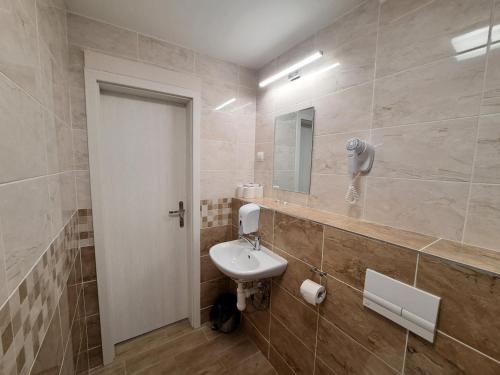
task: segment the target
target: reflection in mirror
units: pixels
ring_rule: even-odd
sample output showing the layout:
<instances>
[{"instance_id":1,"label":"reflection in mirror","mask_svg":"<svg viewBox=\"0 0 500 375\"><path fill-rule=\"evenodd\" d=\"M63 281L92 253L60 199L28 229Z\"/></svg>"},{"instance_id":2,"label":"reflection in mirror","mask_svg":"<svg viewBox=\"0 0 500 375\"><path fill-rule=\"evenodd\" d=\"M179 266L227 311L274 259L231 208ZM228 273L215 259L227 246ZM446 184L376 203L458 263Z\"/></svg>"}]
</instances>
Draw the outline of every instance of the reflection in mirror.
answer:
<instances>
[{"instance_id":1,"label":"reflection in mirror","mask_svg":"<svg viewBox=\"0 0 500 375\"><path fill-rule=\"evenodd\" d=\"M314 116L314 107L309 108L279 116L275 120L274 159L274 164L273 187L277 189L305 193L309 193L310 187L312 154L313 140Z\"/></svg>"}]
</instances>

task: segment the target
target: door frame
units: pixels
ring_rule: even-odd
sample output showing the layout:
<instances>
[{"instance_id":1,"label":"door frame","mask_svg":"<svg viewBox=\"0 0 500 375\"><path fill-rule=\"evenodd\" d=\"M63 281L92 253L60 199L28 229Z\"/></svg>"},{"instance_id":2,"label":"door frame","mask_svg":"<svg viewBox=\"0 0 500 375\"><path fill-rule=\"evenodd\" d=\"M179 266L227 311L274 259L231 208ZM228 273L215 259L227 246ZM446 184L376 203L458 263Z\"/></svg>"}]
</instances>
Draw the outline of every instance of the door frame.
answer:
<instances>
[{"instance_id":1,"label":"door frame","mask_svg":"<svg viewBox=\"0 0 500 375\"><path fill-rule=\"evenodd\" d=\"M155 66L115 57L89 50L85 50L84 68L90 178L96 262L103 357L104 365L108 364L115 358L115 350L112 338L111 324L112 316L109 304L109 286L104 244L103 214L101 201L100 172L98 163L99 143L98 137L100 97L101 87L113 87L119 92L132 92L154 98L163 97L186 103L187 116L187 178L188 194L186 226L187 230L187 252L189 303L189 320L192 328L200 327L200 217L199 213L200 195L200 130L201 80L195 76L171 71Z\"/></svg>"}]
</instances>

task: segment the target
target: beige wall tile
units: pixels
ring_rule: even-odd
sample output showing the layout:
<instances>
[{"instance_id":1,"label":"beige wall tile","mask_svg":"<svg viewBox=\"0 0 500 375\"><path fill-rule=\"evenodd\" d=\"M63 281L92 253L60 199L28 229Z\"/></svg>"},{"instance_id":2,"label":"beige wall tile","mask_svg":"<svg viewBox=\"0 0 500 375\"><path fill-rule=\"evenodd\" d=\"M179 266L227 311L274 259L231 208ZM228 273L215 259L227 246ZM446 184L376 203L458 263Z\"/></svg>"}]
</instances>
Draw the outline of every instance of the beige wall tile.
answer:
<instances>
[{"instance_id":1,"label":"beige wall tile","mask_svg":"<svg viewBox=\"0 0 500 375\"><path fill-rule=\"evenodd\" d=\"M51 233L51 222L48 189L48 181L46 177L0 186L0 217L2 224L2 231L5 254L6 267L9 290L13 290L34 264L40 255L48 246Z\"/></svg>"},{"instance_id":2,"label":"beige wall tile","mask_svg":"<svg viewBox=\"0 0 500 375\"><path fill-rule=\"evenodd\" d=\"M474 150L474 140L476 133L477 118L450 120L423 124L377 129L373 129L371 143L377 145L376 154L376 161L370 175L381 177L411 178L456 181L470 181L471 172Z\"/></svg>"},{"instance_id":3,"label":"beige wall tile","mask_svg":"<svg viewBox=\"0 0 500 375\"><path fill-rule=\"evenodd\" d=\"M500 284L497 277L430 256L424 255L419 258L419 264L416 286L442 298L440 306L438 329L447 334L472 347L492 357L498 361L500 357L500 349L496 343L500 337L500 325L497 318L500 308Z\"/></svg>"},{"instance_id":4,"label":"beige wall tile","mask_svg":"<svg viewBox=\"0 0 500 375\"><path fill-rule=\"evenodd\" d=\"M200 150L201 157L200 166L201 171L233 170L237 169L238 165L236 158L237 149L234 143L216 141L206 140L202 140Z\"/></svg>"},{"instance_id":5,"label":"beige wall tile","mask_svg":"<svg viewBox=\"0 0 500 375\"><path fill-rule=\"evenodd\" d=\"M54 173L71 170L73 166L72 129L69 126L47 112L44 112L43 119L47 141L47 147L48 169L49 173Z\"/></svg>"},{"instance_id":6,"label":"beige wall tile","mask_svg":"<svg viewBox=\"0 0 500 375\"><path fill-rule=\"evenodd\" d=\"M481 104L481 114L485 114L500 113L500 44L497 40L495 44L491 45L488 55L488 64L487 68L483 98ZM500 8L498 4L496 8Z\"/></svg>"},{"instance_id":7,"label":"beige wall tile","mask_svg":"<svg viewBox=\"0 0 500 375\"><path fill-rule=\"evenodd\" d=\"M53 57L59 66L66 69L68 65L68 60L67 25L66 10L52 6L51 3L37 2L37 21L39 37L42 42L46 44Z\"/></svg>"},{"instance_id":8,"label":"beige wall tile","mask_svg":"<svg viewBox=\"0 0 500 375\"><path fill-rule=\"evenodd\" d=\"M72 86L70 89L71 116L71 124L73 128L78 129L87 129L86 120L86 109L85 92L83 87L76 87Z\"/></svg>"},{"instance_id":9,"label":"beige wall tile","mask_svg":"<svg viewBox=\"0 0 500 375\"><path fill-rule=\"evenodd\" d=\"M82 209L92 208L90 188L90 176L88 171L75 171L77 205L77 208Z\"/></svg>"},{"instance_id":10,"label":"beige wall tile","mask_svg":"<svg viewBox=\"0 0 500 375\"><path fill-rule=\"evenodd\" d=\"M223 197L231 197L235 195L236 183L236 179L234 171L228 171L221 170L217 171L200 171L200 199L217 199Z\"/></svg>"},{"instance_id":11,"label":"beige wall tile","mask_svg":"<svg viewBox=\"0 0 500 375\"><path fill-rule=\"evenodd\" d=\"M314 137L313 141L312 170L315 173L330 174L348 174L347 163L346 145L348 140L355 137L369 141L370 134L369 131L359 131L357 132L353 132L338 134L332 134L317 136Z\"/></svg>"},{"instance_id":12,"label":"beige wall tile","mask_svg":"<svg viewBox=\"0 0 500 375\"><path fill-rule=\"evenodd\" d=\"M73 164L73 168L76 170L89 170L89 165L88 154L87 131L78 129L72 129L72 135L74 152L73 153L74 157Z\"/></svg>"},{"instance_id":13,"label":"beige wall tile","mask_svg":"<svg viewBox=\"0 0 500 375\"><path fill-rule=\"evenodd\" d=\"M379 42L377 52L377 77L383 76L450 56L486 44L489 36L486 31L481 38L477 38L477 44L468 45L457 51L453 44L453 38L457 38L471 32L481 29L486 29L489 24L491 0L445 0L434 2L418 9L390 24L380 29Z\"/></svg>"},{"instance_id":14,"label":"beige wall tile","mask_svg":"<svg viewBox=\"0 0 500 375\"><path fill-rule=\"evenodd\" d=\"M254 89L257 87L258 79L257 72L256 70L240 66L238 71L239 77L239 85Z\"/></svg>"},{"instance_id":15,"label":"beige wall tile","mask_svg":"<svg viewBox=\"0 0 500 375\"><path fill-rule=\"evenodd\" d=\"M270 142L274 142L274 122L275 120L273 114L266 114L264 115L258 115L256 119L255 132L255 142L258 143Z\"/></svg>"},{"instance_id":16,"label":"beige wall tile","mask_svg":"<svg viewBox=\"0 0 500 375\"><path fill-rule=\"evenodd\" d=\"M374 127L382 127L453 118L477 115L481 90L484 67L484 56L458 61L453 57L377 80L375 86Z\"/></svg>"},{"instance_id":17,"label":"beige wall tile","mask_svg":"<svg viewBox=\"0 0 500 375\"><path fill-rule=\"evenodd\" d=\"M338 19L331 25L318 32L315 43L317 48L327 51L330 51L344 44L362 36L369 35L376 31L378 16L379 3L375 0L370 0L362 3L362 5L352 10L352 11Z\"/></svg>"},{"instance_id":18,"label":"beige wall tile","mask_svg":"<svg viewBox=\"0 0 500 375\"><path fill-rule=\"evenodd\" d=\"M273 171L273 158L274 144L271 142L267 142L265 143L259 143L255 144L255 156L259 152L264 152L264 161L257 161L255 158L255 171Z\"/></svg>"},{"instance_id":19,"label":"beige wall tile","mask_svg":"<svg viewBox=\"0 0 500 375\"><path fill-rule=\"evenodd\" d=\"M239 81L238 80L239 70L237 65L213 58L209 56L198 53L197 52L195 62L195 73L205 80L210 80L229 83L235 85L237 85Z\"/></svg>"},{"instance_id":20,"label":"beige wall tile","mask_svg":"<svg viewBox=\"0 0 500 375\"><path fill-rule=\"evenodd\" d=\"M312 79L314 96L316 97L324 95L356 85L368 82L373 79L373 75L375 60L376 41L377 36L375 31L365 36L352 40L332 51L330 55L325 55L323 59L319 60L321 64L318 68L325 68L338 62L340 65L323 73L319 74Z\"/></svg>"},{"instance_id":21,"label":"beige wall tile","mask_svg":"<svg viewBox=\"0 0 500 375\"><path fill-rule=\"evenodd\" d=\"M7 299L9 291L7 281L5 261L5 252L3 242L1 239L2 237L1 226L0 228L0 306L2 306ZM3 350L4 355L7 350ZM0 329L3 333L4 328Z\"/></svg>"},{"instance_id":22,"label":"beige wall tile","mask_svg":"<svg viewBox=\"0 0 500 375\"><path fill-rule=\"evenodd\" d=\"M473 184L471 188L471 193L467 220L464 238L464 242L477 246L500 250L500 234L498 230L500 223L500 185L493 185Z\"/></svg>"},{"instance_id":23,"label":"beige wall tile","mask_svg":"<svg viewBox=\"0 0 500 375\"><path fill-rule=\"evenodd\" d=\"M492 183L500 183L500 115L494 116L481 116L479 120L479 124L476 148L477 146L473 176L473 182Z\"/></svg>"},{"instance_id":24,"label":"beige wall tile","mask_svg":"<svg viewBox=\"0 0 500 375\"><path fill-rule=\"evenodd\" d=\"M441 236L448 239L457 240L461 239L465 216L466 203L468 192L468 184L464 183L396 179L376 178L369 178L366 193L365 220L431 235Z\"/></svg>"},{"instance_id":25,"label":"beige wall tile","mask_svg":"<svg viewBox=\"0 0 500 375\"><path fill-rule=\"evenodd\" d=\"M315 135L348 132L358 130L369 129L371 125L371 107L373 92L373 85L369 83L350 88L336 93L313 100L313 105L315 108L315 114L314 131Z\"/></svg>"},{"instance_id":26,"label":"beige wall tile","mask_svg":"<svg viewBox=\"0 0 500 375\"><path fill-rule=\"evenodd\" d=\"M238 90L237 86L230 83L226 83L221 81L203 80L202 87L202 100L203 108L210 109L214 109L231 99L237 97ZM221 111L227 112L235 108L235 102L222 109Z\"/></svg>"},{"instance_id":27,"label":"beige wall tile","mask_svg":"<svg viewBox=\"0 0 500 375\"><path fill-rule=\"evenodd\" d=\"M362 210L365 192L365 179L362 177L356 180L355 185L358 189L360 197L356 204L350 204L345 201L345 196L347 189L351 182L351 177L346 175L326 174L319 174L313 173L311 177L311 185L310 194L308 200L308 206L320 210L334 212L344 215L357 218L361 218L362 214Z\"/></svg>"},{"instance_id":28,"label":"beige wall tile","mask_svg":"<svg viewBox=\"0 0 500 375\"><path fill-rule=\"evenodd\" d=\"M476 374L493 375L500 372L500 364L454 340L439 333L436 336L435 342L431 344L412 334L409 336L404 373L409 375L426 374L456 374L460 373L465 374Z\"/></svg>"},{"instance_id":29,"label":"beige wall tile","mask_svg":"<svg viewBox=\"0 0 500 375\"><path fill-rule=\"evenodd\" d=\"M397 20L401 17L427 4L432 2L434 0L386 0L381 4L380 19L380 24L387 24Z\"/></svg>"},{"instance_id":30,"label":"beige wall tile","mask_svg":"<svg viewBox=\"0 0 500 375\"><path fill-rule=\"evenodd\" d=\"M45 134L41 125L42 117L40 105L25 94L11 82L3 77L0 77L0 183L47 174L47 161L45 153Z\"/></svg>"},{"instance_id":31,"label":"beige wall tile","mask_svg":"<svg viewBox=\"0 0 500 375\"><path fill-rule=\"evenodd\" d=\"M201 139L230 142L234 140L236 136L236 132L233 115L224 112L209 110L203 110L201 116Z\"/></svg>"},{"instance_id":32,"label":"beige wall tile","mask_svg":"<svg viewBox=\"0 0 500 375\"><path fill-rule=\"evenodd\" d=\"M149 63L161 66L165 68L183 72L194 73L194 51L157 39L149 37L139 34L138 39L138 49L139 59Z\"/></svg>"},{"instance_id":33,"label":"beige wall tile","mask_svg":"<svg viewBox=\"0 0 500 375\"><path fill-rule=\"evenodd\" d=\"M2 53L0 57L0 71L34 96L39 97L40 80L35 13L35 1L30 1L25 3L24 8L19 1L11 0L5 0L0 6L0 44L2 47Z\"/></svg>"},{"instance_id":34,"label":"beige wall tile","mask_svg":"<svg viewBox=\"0 0 500 375\"><path fill-rule=\"evenodd\" d=\"M257 95L257 101L256 105L259 114L268 114L274 110L275 102L276 92L269 87L263 89L259 88Z\"/></svg>"},{"instance_id":35,"label":"beige wall tile","mask_svg":"<svg viewBox=\"0 0 500 375\"><path fill-rule=\"evenodd\" d=\"M138 54L137 47L137 33L133 32L87 18L69 12L68 17L68 37L70 44L101 50L111 54L137 59Z\"/></svg>"}]
</instances>

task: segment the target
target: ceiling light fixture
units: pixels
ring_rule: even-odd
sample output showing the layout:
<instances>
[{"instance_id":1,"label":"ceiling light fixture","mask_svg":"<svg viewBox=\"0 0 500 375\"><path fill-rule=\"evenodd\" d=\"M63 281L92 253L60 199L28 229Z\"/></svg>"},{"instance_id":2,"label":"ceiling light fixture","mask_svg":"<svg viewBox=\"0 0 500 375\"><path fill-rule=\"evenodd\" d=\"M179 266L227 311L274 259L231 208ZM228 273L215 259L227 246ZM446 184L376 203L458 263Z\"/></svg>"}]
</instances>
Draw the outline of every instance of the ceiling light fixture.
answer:
<instances>
[{"instance_id":1,"label":"ceiling light fixture","mask_svg":"<svg viewBox=\"0 0 500 375\"><path fill-rule=\"evenodd\" d=\"M214 109L216 111L221 110L223 108L236 101L236 98L231 98Z\"/></svg>"},{"instance_id":2,"label":"ceiling light fixture","mask_svg":"<svg viewBox=\"0 0 500 375\"><path fill-rule=\"evenodd\" d=\"M260 82L259 85L260 87L264 87L277 80L288 75L288 74L292 73L309 64L317 60L323 56L323 51L316 51L315 53L300 61L279 72L268 78Z\"/></svg>"}]
</instances>

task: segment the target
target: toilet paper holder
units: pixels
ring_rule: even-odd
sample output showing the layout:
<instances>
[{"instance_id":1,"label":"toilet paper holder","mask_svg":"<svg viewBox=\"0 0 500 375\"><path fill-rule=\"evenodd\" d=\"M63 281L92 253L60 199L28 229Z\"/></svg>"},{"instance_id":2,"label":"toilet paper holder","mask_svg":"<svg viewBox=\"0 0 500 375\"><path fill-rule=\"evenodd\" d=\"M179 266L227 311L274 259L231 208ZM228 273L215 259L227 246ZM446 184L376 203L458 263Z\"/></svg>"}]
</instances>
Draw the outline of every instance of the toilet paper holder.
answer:
<instances>
[{"instance_id":1,"label":"toilet paper holder","mask_svg":"<svg viewBox=\"0 0 500 375\"><path fill-rule=\"evenodd\" d=\"M319 277L326 277L328 274L325 272L320 270L316 267L312 267L311 266L310 271L315 273L319 275L321 276Z\"/></svg>"}]
</instances>

